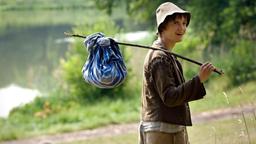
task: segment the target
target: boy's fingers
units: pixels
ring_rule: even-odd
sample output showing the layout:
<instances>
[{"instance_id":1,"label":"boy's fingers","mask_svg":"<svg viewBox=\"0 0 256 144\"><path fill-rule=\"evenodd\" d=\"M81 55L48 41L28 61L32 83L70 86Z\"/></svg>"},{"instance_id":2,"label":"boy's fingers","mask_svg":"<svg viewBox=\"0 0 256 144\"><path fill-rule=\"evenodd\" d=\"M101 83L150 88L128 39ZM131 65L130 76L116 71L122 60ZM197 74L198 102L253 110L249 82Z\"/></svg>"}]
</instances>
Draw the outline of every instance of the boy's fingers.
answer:
<instances>
[{"instance_id":1,"label":"boy's fingers","mask_svg":"<svg viewBox=\"0 0 256 144\"><path fill-rule=\"evenodd\" d=\"M205 63L200 67L205 68L206 68L209 63L210 62L207 62Z\"/></svg>"}]
</instances>

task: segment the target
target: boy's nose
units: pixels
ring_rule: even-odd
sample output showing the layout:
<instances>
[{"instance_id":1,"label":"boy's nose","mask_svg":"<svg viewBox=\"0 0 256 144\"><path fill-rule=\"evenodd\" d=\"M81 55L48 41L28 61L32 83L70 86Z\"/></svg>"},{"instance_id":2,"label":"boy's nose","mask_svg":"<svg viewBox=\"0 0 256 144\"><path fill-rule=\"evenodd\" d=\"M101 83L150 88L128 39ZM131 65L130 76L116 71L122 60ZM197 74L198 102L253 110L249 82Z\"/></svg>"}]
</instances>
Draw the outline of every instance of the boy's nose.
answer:
<instances>
[{"instance_id":1,"label":"boy's nose","mask_svg":"<svg viewBox=\"0 0 256 144\"><path fill-rule=\"evenodd\" d=\"M178 30L182 31L186 30L186 25L183 25L181 22L178 26Z\"/></svg>"}]
</instances>

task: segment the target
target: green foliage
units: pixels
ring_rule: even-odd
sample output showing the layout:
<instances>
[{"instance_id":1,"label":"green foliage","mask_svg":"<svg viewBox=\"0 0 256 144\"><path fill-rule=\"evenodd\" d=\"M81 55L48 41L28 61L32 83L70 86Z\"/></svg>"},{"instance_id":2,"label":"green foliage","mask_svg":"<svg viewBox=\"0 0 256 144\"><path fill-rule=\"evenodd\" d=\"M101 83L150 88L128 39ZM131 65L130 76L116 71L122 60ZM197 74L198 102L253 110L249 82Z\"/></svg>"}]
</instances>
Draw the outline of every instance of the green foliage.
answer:
<instances>
[{"instance_id":1,"label":"green foliage","mask_svg":"<svg viewBox=\"0 0 256 144\"><path fill-rule=\"evenodd\" d=\"M112 0L95 0L95 5L98 7L96 8L103 9L109 14L113 13L112 12L112 8L117 6L118 5L120 1Z\"/></svg>"},{"instance_id":2,"label":"green foliage","mask_svg":"<svg viewBox=\"0 0 256 144\"><path fill-rule=\"evenodd\" d=\"M184 56L198 61L203 62L205 61L202 56L202 51L205 44L200 41L200 38L189 31L183 41L179 43L177 43L173 52L175 52ZM185 77L187 80L192 78L193 77L198 73L199 69L200 66L196 65L181 59L178 60L181 61L183 66L183 70Z\"/></svg>"},{"instance_id":3,"label":"green foliage","mask_svg":"<svg viewBox=\"0 0 256 144\"><path fill-rule=\"evenodd\" d=\"M229 58L230 59L232 59L230 66L227 70L230 80L233 85L238 85L242 83L244 83L251 80L256 80L256 63L255 59L256 55L256 51L255 42L247 41L241 40L243 41L238 42L238 43L234 49L234 50Z\"/></svg>"},{"instance_id":4,"label":"green foliage","mask_svg":"<svg viewBox=\"0 0 256 144\"><path fill-rule=\"evenodd\" d=\"M247 0L240 1L228 0L222 1L224 0L213 0L209 1L199 0L194 0L190 2L189 7L192 13L192 22L193 28L199 35L203 39L209 41L208 48L214 48L210 46L212 45L220 46L224 44L235 44L236 40L240 39L255 40L255 35L256 31L255 20L256 13L255 9L256 3L255 1ZM212 52L217 50L215 49L211 49L211 53ZM226 47L226 49L230 49L233 47ZM218 51L219 53L220 49L216 51Z\"/></svg>"},{"instance_id":5,"label":"green foliage","mask_svg":"<svg viewBox=\"0 0 256 144\"><path fill-rule=\"evenodd\" d=\"M145 28L149 28L151 29L155 27L155 11L160 4L166 2L166 0L153 0L155 1L149 0L128 0L124 1L110 0L96 0L95 3L98 8L102 10L105 10L108 14L112 14L114 8L119 7L125 7L125 8L128 13L135 21L139 21L148 23L147 27ZM188 0L173 0L172 2L177 4L181 7L185 7Z\"/></svg>"},{"instance_id":6,"label":"green foliage","mask_svg":"<svg viewBox=\"0 0 256 144\"><path fill-rule=\"evenodd\" d=\"M191 25L194 33L195 31L201 39L206 44L203 51L204 51L203 56L207 59L211 60L215 64L224 70L228 76L230 81L230 85L237 85L255 79L255 61L251 58L255 57L255 47L252 43L256 40L256 10L255 12L256 1L246 0L241 1L227 0L224 1L220 0L212 0L208 1L200 0L194 0L189 3L189 8L192 13L192 21Z\"/></svg>"}]
</instances>

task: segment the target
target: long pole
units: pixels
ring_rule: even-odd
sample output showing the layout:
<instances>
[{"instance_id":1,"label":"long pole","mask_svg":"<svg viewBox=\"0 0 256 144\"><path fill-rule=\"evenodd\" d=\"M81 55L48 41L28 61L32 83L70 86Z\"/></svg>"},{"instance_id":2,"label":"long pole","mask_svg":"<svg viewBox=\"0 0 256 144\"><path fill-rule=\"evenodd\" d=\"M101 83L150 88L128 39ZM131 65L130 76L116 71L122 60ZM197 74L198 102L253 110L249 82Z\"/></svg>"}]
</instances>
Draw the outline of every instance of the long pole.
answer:
<instances>
[{"instance_id":1,"label":"long pole","mask_svg":"<svg viewBox=\"0 0 256 144\"><path fill-rule=\"evenodd\" d=\"M188 61L201 66L202 64L202 63L191 59L180 55L169 51L167 50L153 47L141 45L128 43L120 42L118 42L116 41L117 44L128 46L137 47L146 49L159 50L169 53L170 53L175 56ZM86 36L76 34L72 34L70 33L64 32L64 34L71 37L71 36L74 37L86 38ZM214 68L214 72L219 73L217 74L221 75L225 73L223 71L216 68L215 70Z\"/></svg>"}]
</instances>

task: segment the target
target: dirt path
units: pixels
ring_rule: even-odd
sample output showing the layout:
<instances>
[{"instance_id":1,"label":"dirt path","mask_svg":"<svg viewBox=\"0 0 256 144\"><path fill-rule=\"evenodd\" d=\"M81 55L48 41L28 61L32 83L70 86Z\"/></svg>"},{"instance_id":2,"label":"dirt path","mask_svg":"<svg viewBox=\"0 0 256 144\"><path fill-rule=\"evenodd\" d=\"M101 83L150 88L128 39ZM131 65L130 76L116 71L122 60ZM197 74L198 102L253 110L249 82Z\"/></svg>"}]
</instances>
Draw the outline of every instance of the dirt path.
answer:
<instances>
[{"instance_id":1,"label":"dirt path","mask_svg":"<svg viewBox=\"0 0 256 144\"><path fill-rule=\"evenodd\" d=\"M89 139L92 138L102 137L109 136L113 136L122 134L135 133L137 132L138 124L139 123L133 123L131 124L127 124L111 125L104 127L91 130L86 130L67 133L52 135L41 136L39 137L21 140L19 140L3 142L0 144L54 144L59 143L76 141ZM218 110L211 111L207 112L203 112L195 115L192 115L192 119L194 124L211 121L223 119L229 119L235 117L241 117L242 113L246 114L251 113L255 115L256 106L252 106L248 105L250 106L246 106L235 108L229 108Z\"/></svg>"}]
</instances>

